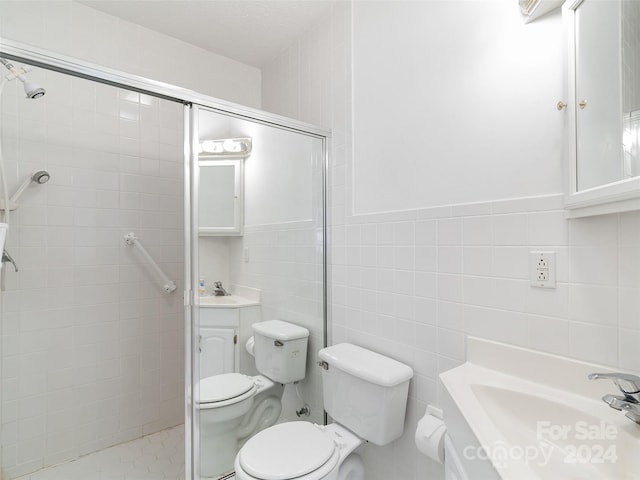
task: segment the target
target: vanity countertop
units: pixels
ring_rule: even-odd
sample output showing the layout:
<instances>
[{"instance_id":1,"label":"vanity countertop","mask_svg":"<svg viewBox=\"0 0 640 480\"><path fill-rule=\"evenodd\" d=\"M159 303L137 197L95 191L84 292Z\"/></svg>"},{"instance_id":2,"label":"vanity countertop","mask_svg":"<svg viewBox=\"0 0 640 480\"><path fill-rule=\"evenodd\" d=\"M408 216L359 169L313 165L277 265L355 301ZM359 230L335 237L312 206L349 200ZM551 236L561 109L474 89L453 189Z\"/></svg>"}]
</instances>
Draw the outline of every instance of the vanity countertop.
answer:
<instances>
[{"instance_id":1,"label":"vanity countertop","mask_svg":"<svg viewBox=\"0 0 640 480\"><path fill-rule=\"evenodd\" d=\"M250 306L260 305L259 301L250 299L232 294L227 296L206 296L200 297L200 307L211 308L240 308Z\"/></svg>"}]
</instances>

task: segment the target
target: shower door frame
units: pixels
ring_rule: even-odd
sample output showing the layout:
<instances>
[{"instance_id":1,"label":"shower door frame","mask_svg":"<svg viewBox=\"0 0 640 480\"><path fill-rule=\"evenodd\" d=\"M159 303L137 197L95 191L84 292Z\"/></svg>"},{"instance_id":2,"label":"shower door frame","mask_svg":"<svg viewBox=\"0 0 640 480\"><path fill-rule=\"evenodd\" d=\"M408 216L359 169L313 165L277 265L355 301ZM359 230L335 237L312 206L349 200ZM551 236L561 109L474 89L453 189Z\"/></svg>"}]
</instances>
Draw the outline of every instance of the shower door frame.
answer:
<instances>
[{"instance_id":1,"label":"shower door frame","mask_svg":"<svg viewBox=\"0 0 640 480\"><path fill-rule=\"evenodd\" d=\"M185 269L184 273L185 343L185 480L195 480L199 453L192 447L198 444L198 428L194 429L195 407L193 400L193 386L197 380L193 368L198 363L196 336L192 334L199 324L197 287L198 283L197 258L198 229L193 207L197 188L193 179L194 163L197 159L197 118L193 119L199 107L266 125L319 138L322 142L322 226L323 334L323 344L327 347L329 334L327 225L328 215L328 176L330 131L316 126L278 115L226 101L181 87L113 69L61 54L0 37L0 56L41 68L153 96L183 104L184 172L184 231Z\"/></svg>"}]
</instances>

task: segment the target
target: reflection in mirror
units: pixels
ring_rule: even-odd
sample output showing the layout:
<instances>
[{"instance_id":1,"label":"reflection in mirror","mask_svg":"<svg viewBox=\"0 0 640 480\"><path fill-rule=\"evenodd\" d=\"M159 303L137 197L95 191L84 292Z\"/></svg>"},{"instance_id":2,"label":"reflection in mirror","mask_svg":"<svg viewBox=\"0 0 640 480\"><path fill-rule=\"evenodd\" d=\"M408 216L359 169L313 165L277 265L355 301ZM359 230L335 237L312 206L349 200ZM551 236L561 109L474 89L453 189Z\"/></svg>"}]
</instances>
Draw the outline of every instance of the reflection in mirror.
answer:
<instances>
[{"instance_id":1,"label":"reflection in mirror","mask_svg":"<svg viewBox=\"0 0 640 480\"><path fill-rule=\"evenodd\" d=\"M621 8L622 42L622 98L623 120L623 148L625 176L640 176L640 2L636 0L623 0Z\"/></svg>"},{"instance_id":2,"label":"reflection in mirror","mask_svg":"<svg viewBox=\"0 0 640 480\"><path fill-rule=\"evenodd\" d=\"M620 181L640 175L640 159L638 145L640 117L640 3L636 0L601 1L597 0L583 0L576 9L575 20L575 91L577 150L577 190L580 191Z\"/></svg>"},{"instance_id":3,"label":"reflection in mirror","mask_svg":"<svg viewBox=\"0 0 640 480\"><path fill-rule=\"evenodd\" d=\"M324 346L325 328L324 283L324 199L323 194L324 138L201 109L198 118L200 140L251 138L251 154L242 159L201 155L199 160L198 213L200 234L198 249L198 275L205 288L200 300L198 397L197 419L200 443L200 478L222 478L233 472L234 459L240 447L254 434L278 422L304 420L324 424L320 373L315 365L317 351ZM203 228L215 228L235 218L233 196L243 191L241 236L203 234ZM238 176L232 162L240 162L242 174ZM241 186L232 187L239 177Z\"/></svg>"}]
</instances>

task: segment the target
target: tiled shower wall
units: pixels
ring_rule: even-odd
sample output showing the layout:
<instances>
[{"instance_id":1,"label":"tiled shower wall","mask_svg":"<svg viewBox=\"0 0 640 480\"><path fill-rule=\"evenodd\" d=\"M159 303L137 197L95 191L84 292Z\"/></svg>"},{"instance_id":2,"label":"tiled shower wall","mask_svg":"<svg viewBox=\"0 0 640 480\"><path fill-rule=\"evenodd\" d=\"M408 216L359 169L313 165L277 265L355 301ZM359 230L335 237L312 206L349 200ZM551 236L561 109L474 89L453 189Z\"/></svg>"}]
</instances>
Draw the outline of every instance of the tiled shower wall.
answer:
<instances>
[{"instance_id":1,"label":"tiled shower wall","mask_svg":"<svg viewBox=\"0 0 640 480\"><path fill-rule=\"evenodd\" d=\"M35 170L46 169L52 176L47 184L30 186L20 199L18 209L12 213L7 248L20 269L16 274L9 264L4 267L5 290L2 294L2 474L10 478L183 422L183 236L182 105L36 68L29 75L48 89L46 96L37 100L26 100L19 84L9 84L2 97L2 142L10 193ZM159 282L134 247L127 247L122 237L132 230L179 288L171 295L164 293Z\"/></svg>"},{"instance_id":2,"label":"tiled shower wall","mask_svg":"<svg viewBox=\"0 0 640 480\"><path fill-rule=\"evenodd\" d=\"M443 478L442 469L418 453L412 440L416 425L428 402L440 406L438 374L465 361L465 335L473 335L640 372L637 350L640 340L640 216L635 212L582 219L566 220L561 194L364 215L352 215L352 160L348 125L352 116L350 96L350 64L351 12L348 4L335 5L332 17L316 26L263 70L263 108L334 129L330 185L331 207L331 317L333 342L351 341L404 361L414 368L404 437L384 448L368 444L363 451L368 480ZM556 290L530 288L528 257L531 250L556 251L558 284ZM400 57L404 49L401 43L388 47ZM471 160L492 163L480 153ZM559 158L559 144L554 151Z\"/></svg>"}]
</instances>

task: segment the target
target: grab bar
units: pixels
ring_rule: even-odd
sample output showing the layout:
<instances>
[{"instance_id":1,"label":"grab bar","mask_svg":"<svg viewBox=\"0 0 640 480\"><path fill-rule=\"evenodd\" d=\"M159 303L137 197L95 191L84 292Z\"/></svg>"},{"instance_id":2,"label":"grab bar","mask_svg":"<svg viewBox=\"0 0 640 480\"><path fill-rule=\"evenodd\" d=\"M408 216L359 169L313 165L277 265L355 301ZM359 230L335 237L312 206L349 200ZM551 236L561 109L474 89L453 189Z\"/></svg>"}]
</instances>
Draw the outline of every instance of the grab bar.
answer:
<instances>
[{"instance_id":1,"label":"grab bar","mask_svg":"<svg viewBox=\"0 0 640 480\"><path fill-rule=\"evenodd\" d=\"M168 277L162 270L139 241L137 237L132 231L124 236L125 243L130 246L136 246L140 251L158 275L164 282L163 288L166 293L171 293L176 290L176 286L174 282L168 278Z\"/></svg>"}]
</instances>

